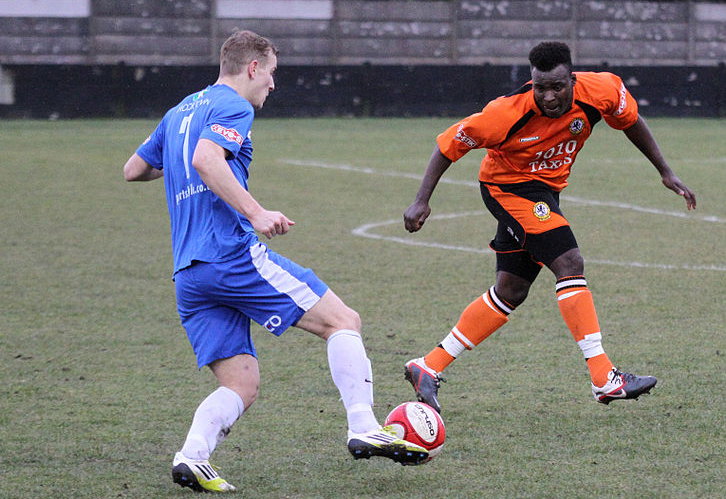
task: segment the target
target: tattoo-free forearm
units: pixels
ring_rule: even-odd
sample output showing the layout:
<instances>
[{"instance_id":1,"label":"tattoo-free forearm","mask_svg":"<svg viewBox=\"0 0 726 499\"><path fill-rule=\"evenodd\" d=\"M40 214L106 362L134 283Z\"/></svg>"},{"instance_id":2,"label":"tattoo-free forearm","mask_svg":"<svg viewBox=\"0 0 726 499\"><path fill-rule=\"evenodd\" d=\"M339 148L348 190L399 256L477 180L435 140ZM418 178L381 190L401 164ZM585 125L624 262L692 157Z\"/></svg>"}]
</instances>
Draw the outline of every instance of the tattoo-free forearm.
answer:
<instances>
[{"instance_id":1,"label":"tattoo-free forearm","mask_svg":"<svg viewBox=\"0 0 726 499\"><path fill-rule=\"evenodd\" d=\"M437 146L431 156L419 189L416 196L416 201L421 202L428 203L441 177L453 162L442 154Z\"/></svg>"},{"instance_id":2,"label":"tattoo-free forearm","mask_svg":"<svg viewBox=\"0 0 726 499\"><path fill-rule=\"evenodd\" d=\"M654 166L662 176L664 176L672 173L653 135L644 119L639 116L637 122L631 127L623 131L627 137L644 155Z\"/></svg>"}]
</instances>

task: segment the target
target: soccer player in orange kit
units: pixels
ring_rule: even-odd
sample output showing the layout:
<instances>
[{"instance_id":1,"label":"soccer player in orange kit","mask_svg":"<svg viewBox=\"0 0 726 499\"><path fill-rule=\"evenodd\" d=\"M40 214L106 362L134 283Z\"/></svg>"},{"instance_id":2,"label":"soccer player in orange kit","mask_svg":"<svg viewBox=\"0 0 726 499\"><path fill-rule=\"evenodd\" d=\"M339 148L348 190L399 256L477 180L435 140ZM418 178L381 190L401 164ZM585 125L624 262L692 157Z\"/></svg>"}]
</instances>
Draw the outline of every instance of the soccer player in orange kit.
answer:
<instances>
[{"instance_id":1,"label":"soccer player in orange kit","mask_svg":"<svg viewBox=\"0 0 726 499\"><path fill-rule=\"evenodd\" d=\"M643 118L639 116L637 105L619 77L611 73L573 72L569 46L559 42L542 42L530 51L531 81L512 93L492 101L480 112L463 119L440 134L415 200L404 212L405 227L410 233L420 230L431 212L429 200L440 178L452 163L473 149L485 148L488 152L481 164L479 176L482 197L487 208L498 221L497 233L489 246L496 252L496 284L466 307L456 325L440 344L424 357L411 360L405 364L405 377L413 386L419 400L441 411L438 394L442 371L463 352L473 348L508 321L508 317L524 300L543 265L549 267L556 279L556 296L562 317L585 357L590 374L594 399L605 404L618 399L633 399L651 390L657 382L656 377L631 375L614 367L601 345L601 332L593 300L584 275L584 262L572 231L559 206L559 192L566 187L572 165L596 123L602 118L610 127L621 130L657 169L665 186L685 199L688 210L696 208L696 196L671 170Z\"/></svg>"}]
</instances>

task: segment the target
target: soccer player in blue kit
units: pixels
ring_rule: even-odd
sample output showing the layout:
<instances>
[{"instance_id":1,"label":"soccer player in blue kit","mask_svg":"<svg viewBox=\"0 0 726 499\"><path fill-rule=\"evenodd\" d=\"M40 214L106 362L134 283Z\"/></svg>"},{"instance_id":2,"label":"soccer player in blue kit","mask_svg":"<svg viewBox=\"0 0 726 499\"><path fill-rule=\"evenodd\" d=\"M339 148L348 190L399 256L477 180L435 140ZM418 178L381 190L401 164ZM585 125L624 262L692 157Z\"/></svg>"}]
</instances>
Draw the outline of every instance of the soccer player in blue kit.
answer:
<instances>
[{"instance_id":1,"label":"soccer player in blue kit","mask_svg":"<svg viewBox=\"0 0 726 499\"><path fill-rule=\"evenodd\" d=\"M295 223L281 212L264 209L246 189L252 155L250 132L255 110L261 108L273 88L278 50L269 40L249 31L236 31L221 47L219 79L212 85L189 96L168 111L155 130L123 166L126 181L148 181L163 177L170 218L177 308L200 367L209 366L220 384L197 408L185 442L173 461L172 475L174 482L197 491L233 492L236 488L218 475L208 461L211 454L257 397L259 381L258 361L250 333L250 319L279 336L291 325L310 332L327 341L327 353L332 378L342 397L348 420L348 449L355 459L382 456L409 466L424 462L429 454L424 448L396 437L391 427L381 427L374 416L371 366L361 338L361 319L311 271L272 251L257 238L256 231L268 237L286 234Z\"/></svg>"}]
</instances>

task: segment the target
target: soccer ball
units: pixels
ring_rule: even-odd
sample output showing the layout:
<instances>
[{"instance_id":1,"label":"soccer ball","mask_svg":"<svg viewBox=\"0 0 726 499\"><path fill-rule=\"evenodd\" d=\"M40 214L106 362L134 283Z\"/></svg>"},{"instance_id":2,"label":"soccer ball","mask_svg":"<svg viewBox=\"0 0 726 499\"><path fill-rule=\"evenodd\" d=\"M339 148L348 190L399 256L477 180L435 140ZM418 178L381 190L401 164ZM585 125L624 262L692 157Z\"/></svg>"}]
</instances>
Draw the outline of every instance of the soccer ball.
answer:
<instances>
[{"instance_id":1,"label":"soccer ball","mask_svg":"<svg viewBox=\"0 0 726 499\"><path fill-rule=\"evenodd\" d=\"M429 451L429 457L426 462L432 459L442 451L446 436L445 426L441 417L431 406L420 402L405 402L393 409L388 415L384 424L392 426L398 437L425 448Z\"/></svg>"}]
</instances>

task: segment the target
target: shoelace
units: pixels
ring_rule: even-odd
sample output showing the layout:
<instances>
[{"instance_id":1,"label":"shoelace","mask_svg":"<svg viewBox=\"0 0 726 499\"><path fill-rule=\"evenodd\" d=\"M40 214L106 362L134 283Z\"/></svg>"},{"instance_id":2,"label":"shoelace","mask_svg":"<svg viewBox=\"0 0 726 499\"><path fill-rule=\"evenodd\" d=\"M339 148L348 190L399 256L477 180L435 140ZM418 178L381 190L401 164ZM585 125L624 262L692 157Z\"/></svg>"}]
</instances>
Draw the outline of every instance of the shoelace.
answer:
<instances>
[{"instance_id":1,"label":"shoelace","mask_svg":"<svg viewBox=\"0 0 726 499\"><path fill-rule=\"evenodd\" d=\"M440 387L440 383L442 382L446 382L446 380L440 373L436 373L432 378L437 389Z\"/></svg>"},{"instance_id":2,"label":"shoelace","mask_svg":"<svg viewBox=\"0 0 726 499\"><path fill-rule=\"evenodd\" d=\"M447 382L446 378L442 375L442 373L435 372L434 376L432 377L435 383L436 388L439 388L441 382ZM419 366L416 366L420 369L425 372L430 373L431 369L426 370Z\"/></svg>"}]
</instances>

